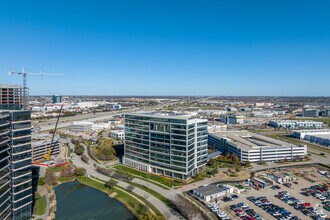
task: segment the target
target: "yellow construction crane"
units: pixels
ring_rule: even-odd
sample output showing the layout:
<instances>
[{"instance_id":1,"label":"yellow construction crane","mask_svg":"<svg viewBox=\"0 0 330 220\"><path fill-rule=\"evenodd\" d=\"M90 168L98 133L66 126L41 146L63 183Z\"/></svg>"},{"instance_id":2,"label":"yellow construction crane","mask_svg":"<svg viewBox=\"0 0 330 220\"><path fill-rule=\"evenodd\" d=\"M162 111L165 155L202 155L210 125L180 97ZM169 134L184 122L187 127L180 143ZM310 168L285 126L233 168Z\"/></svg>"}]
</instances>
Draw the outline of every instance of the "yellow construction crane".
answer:
<instances>
[{"instance_id":1,"label":"yellow construction crane","mask_svg":"<svg viewBox=\"0 0 330 220\"><path fill-rule=\"evenodd\" d=\"M55 125L55 129L54 129L52 137L51 142L46 154L44 154L44 159L49 160L50 160L52 150L53 144L53 142L57 128L60 117L62 111L63 105L61 105L59 113L57 117L56 123Z\"/></svg>"}]
</instances>

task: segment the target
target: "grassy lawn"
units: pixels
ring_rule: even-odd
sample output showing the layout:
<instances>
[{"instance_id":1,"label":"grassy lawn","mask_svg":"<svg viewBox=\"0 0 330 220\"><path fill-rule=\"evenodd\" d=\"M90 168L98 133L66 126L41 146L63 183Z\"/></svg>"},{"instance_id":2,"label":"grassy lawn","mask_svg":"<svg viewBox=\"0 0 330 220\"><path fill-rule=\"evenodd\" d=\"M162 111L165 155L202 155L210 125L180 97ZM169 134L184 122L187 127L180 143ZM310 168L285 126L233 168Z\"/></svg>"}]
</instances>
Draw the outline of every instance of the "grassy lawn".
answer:
<instances>
[{"instance_id":1,"label":"grassy lawn","mask_svg":"<svg viewBox=\"0 0 330 220\"><path fill-rule=\"evenodd\" d=\"M65 165L63 166L53 167L49 167L48 169L54 172L60 172L64 169Z\"/></svg>"},{"instance_id":2,"label":"grassy lawn","mask_svg":"<svg viewBox=\"0 0 330 220\"><path fill-rule=\"evenodd\" d=\"M129 194L131 194L138 198L142 201L150 208L155 212L157 216L162 216L162 215L158 209L148 201L144 198L137 194L133 192L129 192ZM157 198L159 198L158 197L154 195L151 191L167 200L167 199L160 194L152 190L148 191L143 188L144 186L139 185L141 184L131 183L131 182L128 184L134 185L134 186L142 189L147 192L148 192L153 195ZM92 176L92 178L100 181L104 182L104 181L96 177ZM127 191L127 190L121 187L117 186L115 187L123 190ZM160 200L162 201L161 198ZM166 204L165 201L164 203ZM145 188L147 188L146 186ZM169 202L171 202L170 200ZM117 196L116 197L117 199Z\"/></svg>"},{"instance_id":3,"label":"grassy lawn","mask_svg":"<svg viewBox=\"0 0 330 220\"><path fill-rule=\"evenodd\" d=\"M44 177L39 177L38 180L38 185L42 185L41 186L45 185Z\"/></svg>"},{"instance_id":4,"label":"grassy lawn","mask_svg":"<svg viewBox=\"0 0 330 220\"><path fill-rule=\"evenodd\" d=\"M147 192L157 198L161 201L166 205L176 210L177 210L177 209L174 203L161 194L151 189L144 185L139 184L134 182L126 182L129 184L139 188Z\"/></svg>"},{"instance_id":5,"label":"grassy lawn","mask_svg":"<svg viewBox=\"0 0 330 220\"><path fill-rule=\"evenodd\" d=\"M280 139L287 142L294 144L302 144L307 145L308 148L310 148L326 153L330 153L330 149L327 149L323 147L310 143L306 142L300 140L289 136L290 135L282 134L267 134L267 136L278 139Z\"/></svg>"},{"instance_id":6,"label":"grassy lawn","mask_svg":"<svg viewBox=\"0 0 330 220\"><path fill-rule=\"evenodd\" d=\"M182 185L182 182L177 180L165 177L152 174L137 170L130 168L120 164L114 166L118 170L131 174L143 177L160 183L164 185L169 187L178 186Z\"/></svg>"},{"instance_id":7,"label":"grassy lawn","mask_svg":"<svg viewBox=\"0 0 330 220\"><path fill-rule=\"evenodd\" d=\"M33 211L34 209L34 214L37 215L41 215L45 214L47 206L47 203L46 196L43 196L35 200L34 206Z\"/></svg>"}]
</instances>

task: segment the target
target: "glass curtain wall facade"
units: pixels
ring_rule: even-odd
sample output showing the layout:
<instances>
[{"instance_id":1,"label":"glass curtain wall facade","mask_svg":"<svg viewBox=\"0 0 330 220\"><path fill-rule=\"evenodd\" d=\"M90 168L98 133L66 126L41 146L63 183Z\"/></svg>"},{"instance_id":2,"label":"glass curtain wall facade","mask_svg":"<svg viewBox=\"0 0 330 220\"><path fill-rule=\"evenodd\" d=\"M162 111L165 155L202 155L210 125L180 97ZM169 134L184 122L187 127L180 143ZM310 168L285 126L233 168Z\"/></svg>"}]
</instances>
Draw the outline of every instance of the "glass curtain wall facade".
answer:
<instances>
[{"instance_id":1,"label":"glass curtain wall facade","mask_svg":"<svg viewBox=\"0 0 330 220\"><path fill-rule=\"evenodd\" d=\"M32 209L32 160L31 137L31 116L30 111L10 111L6 112L0 112L0 136L1 140L0 145L1 152L6 159L5 161L1 155L0 170L1 170L0 177L0 199L1 219L18 219L20 220L31 219ZM6 193L9 193L9 200L8 198ZM7 204L9 208L6 210Z\"/></svg>"},{"instance_id":2,"label":"glass curtain wall facade","mask_svg":"<svg viewBox=\"0 0 330 220\"><path fill-rule=\"evenodd\" d=\"M207 158L207 120L195 119L190 119L186 116L162 116L155 114L125 114L125 147L123 163L129 166L142 170L176 178L185 179L189 179L201 169L205 166Z\"/></svg>"}]
</instances>

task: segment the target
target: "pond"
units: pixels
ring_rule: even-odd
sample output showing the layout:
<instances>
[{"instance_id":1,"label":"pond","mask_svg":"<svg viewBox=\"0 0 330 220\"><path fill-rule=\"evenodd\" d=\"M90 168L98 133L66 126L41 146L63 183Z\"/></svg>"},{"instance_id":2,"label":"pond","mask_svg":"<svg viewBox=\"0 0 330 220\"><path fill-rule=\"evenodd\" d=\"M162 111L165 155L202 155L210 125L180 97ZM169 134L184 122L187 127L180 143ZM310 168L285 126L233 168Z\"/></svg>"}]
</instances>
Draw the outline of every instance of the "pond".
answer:
<instances>
[{"instance_id":1,"label":"pond","mask_svg":"<svg viewBox=\"0 0 330 220\"><path fill-rule=\"evenodd\" d=\"M56 219L59 220L100 220L106 219L117 220L131 220L135 218L129 210L121 203L115 199L108 197L108 195L98 190L88 186L82 184L78 182L67 182L69 183L64 183L55 188L56 197L57 201L57 206Z\"/></svg>"}]
</instances>

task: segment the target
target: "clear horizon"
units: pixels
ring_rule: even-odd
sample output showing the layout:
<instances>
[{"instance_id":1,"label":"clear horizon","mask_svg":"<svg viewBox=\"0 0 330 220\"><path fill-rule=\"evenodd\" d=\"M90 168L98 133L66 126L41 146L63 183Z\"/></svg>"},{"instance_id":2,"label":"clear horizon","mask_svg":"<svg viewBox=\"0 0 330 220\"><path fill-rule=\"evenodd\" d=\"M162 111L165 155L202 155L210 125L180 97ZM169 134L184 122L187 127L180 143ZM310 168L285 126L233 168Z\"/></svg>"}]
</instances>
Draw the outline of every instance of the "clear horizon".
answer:
<instances>
[{"instance_id":1,"label":"clear horizon","mask_svg":"<svg viewBox=\"0 0 330 220\"><path fill-rule=\"evenodd\" d=\"M31 2L20 0L2 2L0 17L0 84L22 84L22 76L8 76L8 70L19 71L23 68L31 72L61 73L66 76L28 76L27 82L31 95L55 95L138 96L293 96L326 97L330 96L330 2L325 0L315 1L254 0L250 1L237 0L231 1L134 1L130 0L122 1L60 1L48 2L38 0Z\"/></svg>"}]
</instances>

